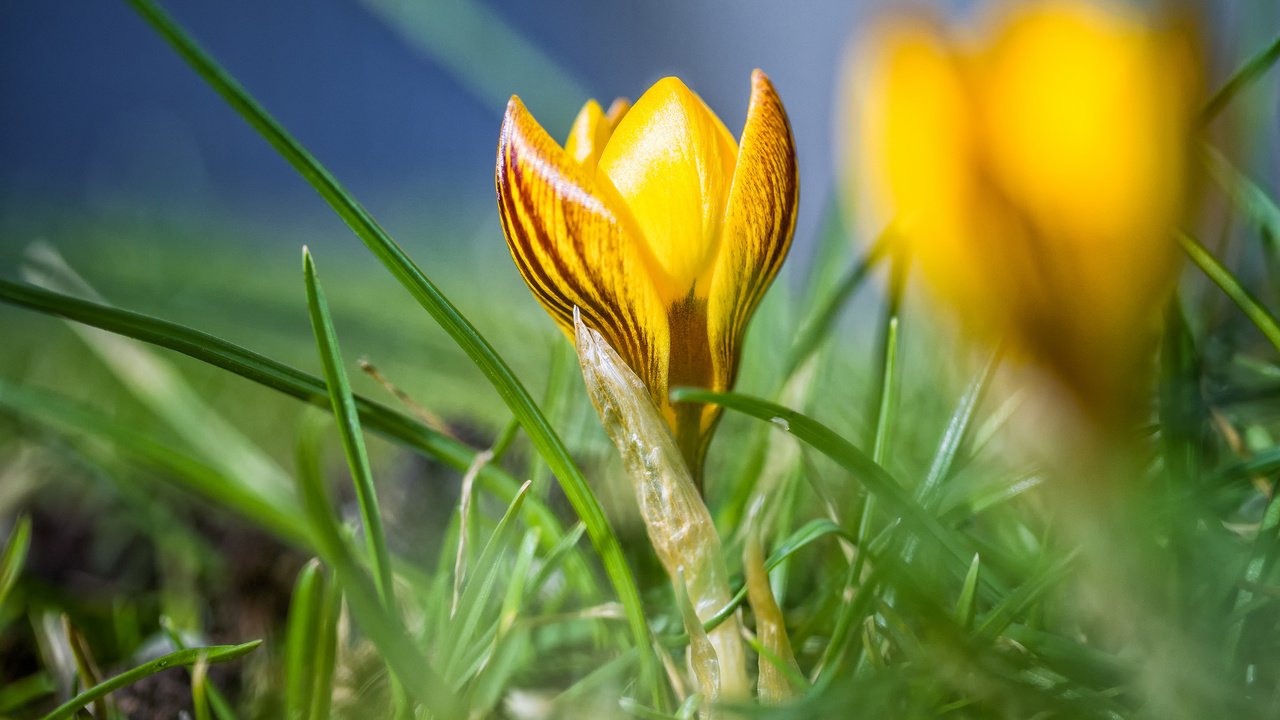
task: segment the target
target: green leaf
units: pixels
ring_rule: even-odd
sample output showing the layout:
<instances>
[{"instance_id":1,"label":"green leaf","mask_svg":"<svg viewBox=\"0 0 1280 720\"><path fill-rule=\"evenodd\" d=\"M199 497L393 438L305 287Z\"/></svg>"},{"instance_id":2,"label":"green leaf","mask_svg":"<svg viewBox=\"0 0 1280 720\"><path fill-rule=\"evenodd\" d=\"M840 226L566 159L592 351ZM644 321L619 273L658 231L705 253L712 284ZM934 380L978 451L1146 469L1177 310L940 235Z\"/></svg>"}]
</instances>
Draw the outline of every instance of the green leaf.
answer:
<instances>
[{"instance_id":1,"label":"green leaf","mask_svg":"<svg viewBox=\"0 0 1280 720\"><path fill-rule=\"evenodd\" d=\"M1238 279L1192 236L1184 232L1178 232L1178 239L1184 250L1191 259L1245 314L1278 351L1280 351L1280 322L1242 285Z\"/></svg>"},{"instance_id":2,"label":"green leaf","mask_svg":"<svg viewBox=\"0 0 1280 720\"><path fill-rule=\"evenodd\" d=\"M578 516L583 520L627 616L635 644L641 651L641 674L644 684L651 685L654 702L666 705L657 681L657 660L650 651L648 626L636 584L619 542L597 498L560 439L517 378L492 347L342 185L164 11L152 0L130 0L131 5L152 25L217 93L276 149L323 198L399 282L465 352L520 421L535 448L545 458Z\"/></svg>"},{"instance_id":3,"label":"green leaf","mask_svg":"<svg viewBox=\"0 0 1280 720\"><path fill-rule=\"evenodd\" d=\"M235 660L255 650L262 644L261 639L238 645L226 645L184 649L166 655L134 668L102 682L80 693L45 716L43 720L61 720L72 717L83 708L114 691L132 684L166 669L192 665L203 659L211 664Z\"/></svg>"},{"instance_id":4,"label":"green leaf","mask_svg":"<svg viewBox=\"0 0 1280 720\"><path fill-rule=\"evenodd\" d=\"M304 274L310 318L320 354L334 414L338 421L339 432L354 484L366 541L370 550L374 572L380 594L389 607L394 607L392 567L376 491L358 414L347 375L343 367L340 349L323 290L319 282L314 262L309 250L303 247Z\"/></svg>"},{"instance_id":5,"label":"green leaf","mask_svg":"<svg viewBox=\"0 0 1280 720\"><path fill-rule=\"evenodd\" d=\"M29 550L31 534L31 521L29 516L23 514L18 519L9 537L4 550L0 557L0 608L3 608L9 593L15 584L20 574Z\"/></svg>"}]
</instances>

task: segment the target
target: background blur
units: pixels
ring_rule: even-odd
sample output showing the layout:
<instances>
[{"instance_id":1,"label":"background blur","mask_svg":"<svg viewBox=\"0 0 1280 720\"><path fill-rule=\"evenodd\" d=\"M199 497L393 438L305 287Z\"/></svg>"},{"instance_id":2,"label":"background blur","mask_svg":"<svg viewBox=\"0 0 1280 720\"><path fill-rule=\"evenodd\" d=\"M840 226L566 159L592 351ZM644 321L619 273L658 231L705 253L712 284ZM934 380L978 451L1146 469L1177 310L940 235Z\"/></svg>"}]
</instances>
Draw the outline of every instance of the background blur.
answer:
<instances>
[{"instance_id":1,"label":"background blur","mask_svg":"<svg viewBox=\"0 0 1280 720\"><path fill-rule=\"evenodd\" d=\"M833 199L841 58L845 44L876 5L852 0L652 2L425 0L226 0L218 3L175 0L164 5L359 198L526 377L545 361L549 322L526 294L502 243L493 197L492 164L502 109L509 94L518 93L553 136L562 137L585 98L636 97L663 75L679 75L707 101L736 135L745 113L750 69L760 66L772 76L789 110L800 153L803 196L794 252L779 285L803 273ZM5 4L0 25L0 274L18 277L25 249L38 240L51 244L109 300L137 310L198 327L314 370L298 266L299 246L310 245L328 282L348 350L389 365L412 390L426 357L435 373L471 372L457 351L383 272L320 198L122 2L14 0ZM1209 57L1209 87L1267 42L1280 24L1280 4L1264 0L1229 0L1198 8ZM1216 127L1241 170L1273 187L1280 161L1273 124L1280 81L1272 72L1268 91L1248 92ZM26 335L15 356L0 353L9 372L26 377L44 356L63 358L58 322L0 307L0 328ZM432 391L437 408L498 409L496 397L450 397L446 383ZM961 14L976 3L942 5Z\"/></svg>"}]
</instances>

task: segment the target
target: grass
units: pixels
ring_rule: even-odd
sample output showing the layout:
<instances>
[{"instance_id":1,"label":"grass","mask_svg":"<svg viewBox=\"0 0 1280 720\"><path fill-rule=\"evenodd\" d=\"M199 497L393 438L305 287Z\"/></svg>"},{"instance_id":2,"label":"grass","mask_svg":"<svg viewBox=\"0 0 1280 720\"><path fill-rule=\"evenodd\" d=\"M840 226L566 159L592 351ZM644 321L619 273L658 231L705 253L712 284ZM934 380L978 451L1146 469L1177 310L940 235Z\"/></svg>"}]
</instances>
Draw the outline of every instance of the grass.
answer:
<instances>
[{"instance_id":1,"label":"grass","mask_svg":"<svg viewBox=\"0 0 1280 720\"><path fill-rule=\"evenodd\" d=\"M0 278L0 301L49 317L20 320L46 332L62 317L75 334L44 346L28 341L0 386L0 517L17 516L0 557L0 647L18 659L0 664L0 717L72 717L93 705L98 715L123 716L133 691L190 667L179 683L196 718L690 717L705 705L683 676L688 608L657 568L607 445L565 357L524 375L546 388L537 402L504 357L342 185L152 1L130 0L141 15L315 189L449 341L435 350L467 358L469 374L424 374L457 398L495 391L504 406L495 413L450 410L442 422L370 396L380 386L354 374L338 343L359 325L331 309L310 251L290 297L311 319L312 338L294 338L319 375L189 326L110 305L55 254L39 251L26 261L29 283ZM801 692L783 705L737 707L744 717L872 717L1274 717L1280 710L1280 455L1279 325L1264 299L1277 290L1276 265L1243 278L1188 233L1178 237L1194 268L1166 316L1151 416L1114 467L1059 465L1005 451L1019 436L1017 400L993 388L1007 384L1000 352L975 353L930 323L900 260L877 249L855 258L838 223L830 223L798 300L776 290L753 327L738 393L677 389L675 397L718 404L730 410L712 452L708 501L730 559L734 599L703 625L708 631L746 606L741 553L749 510L760 500L766 568L795 650L798 671L750 637L749 642ZM139 542L158 571L134 578L126 568L88 596L50 573L48 542L85 531L95 558L123 562ZM1209 166L1249 243L1274 244L1275 201L1211 148ZM1219 115L1277 60L1274 43L1230 77L1203 112L1206 121ZM863 344L845 316L856 300L879 308L880 333ZM1113 488L1101 506L1057 488L1106 472ZM258 554L271 556L264 575L235 591L233 577ZM232 407L214 405L203 390L229 376L248 381L228 386ZM1235 304L1231 315L1212 314L1219 290ZM484 326L494 338L520 331L495 320ZM254 608L271 589L275 577L279 607ZM795 337L787 353L776 353L777 337ZM434 396L410 392L429 409Z\"/></svg>"}]
</instances>

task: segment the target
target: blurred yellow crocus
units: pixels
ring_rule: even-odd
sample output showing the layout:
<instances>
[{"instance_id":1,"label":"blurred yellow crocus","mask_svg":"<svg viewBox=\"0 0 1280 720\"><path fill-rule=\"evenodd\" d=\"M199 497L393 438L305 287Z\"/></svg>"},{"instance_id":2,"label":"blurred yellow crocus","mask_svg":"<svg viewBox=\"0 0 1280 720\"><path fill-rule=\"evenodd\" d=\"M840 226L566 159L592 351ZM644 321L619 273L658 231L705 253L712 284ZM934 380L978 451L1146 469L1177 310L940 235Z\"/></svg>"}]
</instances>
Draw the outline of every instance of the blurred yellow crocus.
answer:
<instances>
[{"instance_id":1,"label":"blurred yellow crocus","mask_svg":"<svg viewBox=\"0 0 1280 720\"><path fill-rule=\"evenodd\" d=\"M718 408L669 402L668 388L683 385L725 390L733 386L746 325L787 254L793 231L798 200L798 179L793 139L786 113L768 77L756 70L745 127L738 142L705 103L676 77L659 80L631 107L618 100L607 113L593 100L583 107L563 148L546 133L516 96L510 100L502 127L495 176L501 219L512 257L535 297L566 333L573 337L573 310L579 308L583 322L607 341L646 384L696 478L700 476L706 449L719 414Z\"/></svg>"},{"instance_id":2,"label":"blurred yellow crocus","mask_svg":"<svg viewBox=\"0 0 1280 720\"><path fill-rule=\"evenodd\" d=\"M1194 65L1187 37L1156 28L1134 9L1083 0L1052 0L1007 7L962 43L922 17L896 17L879 23L854 47L850 114L855 133L849 149L857 206L874 232L884 227L905 246L937 295L957 308L968 326L987 336L1008 338L1014 349L1049 371L1087 412L1109 413L1133 404L1136 374L1150 357L1158 314L1175 281L1178 253L1172 230L1184 191L1186 145L1193 109Z\"/></svg>"}]
</instances>

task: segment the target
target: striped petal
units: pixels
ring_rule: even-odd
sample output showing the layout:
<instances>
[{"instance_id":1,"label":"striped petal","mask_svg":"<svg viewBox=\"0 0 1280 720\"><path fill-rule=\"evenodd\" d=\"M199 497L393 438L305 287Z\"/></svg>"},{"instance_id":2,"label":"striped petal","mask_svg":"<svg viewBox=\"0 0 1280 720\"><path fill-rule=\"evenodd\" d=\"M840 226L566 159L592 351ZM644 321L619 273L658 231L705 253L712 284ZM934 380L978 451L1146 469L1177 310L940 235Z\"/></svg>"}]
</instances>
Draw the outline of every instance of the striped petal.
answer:
<instances>
[{"instance_id":1,"label":"striped petal","mask_svg":"<svg viewBox=\"0 0 1280 720\"><path fill-rule=\"evenodd\" d=\"M769 79L757 69L752 76L752 94L739 150L725 217L722 244L709 295L708 324L713 372L713 389L724 390L732 386L736 373L742 339L747 322L774 278L788 252L793 234L799 197L799 183L794 141L787 115Z\"/></svg>"},{"instance_id":2,"label":"striped petal","mask_svg":"<svg viewBox=\"0 0 1280 720\"><path fill-rule=\"evenodd\" d=\"M587 326L601 333L659 398L666 395L666 359L671 349L665 311L639 255L638 232L627 210L608 181L577 162L544 131L517 97L512 98L506 111L498 150L495 179L501 221L512 257L534 295L570 338L573 334L573 308L578 307Z\"/></svg>"}]
</instances>

